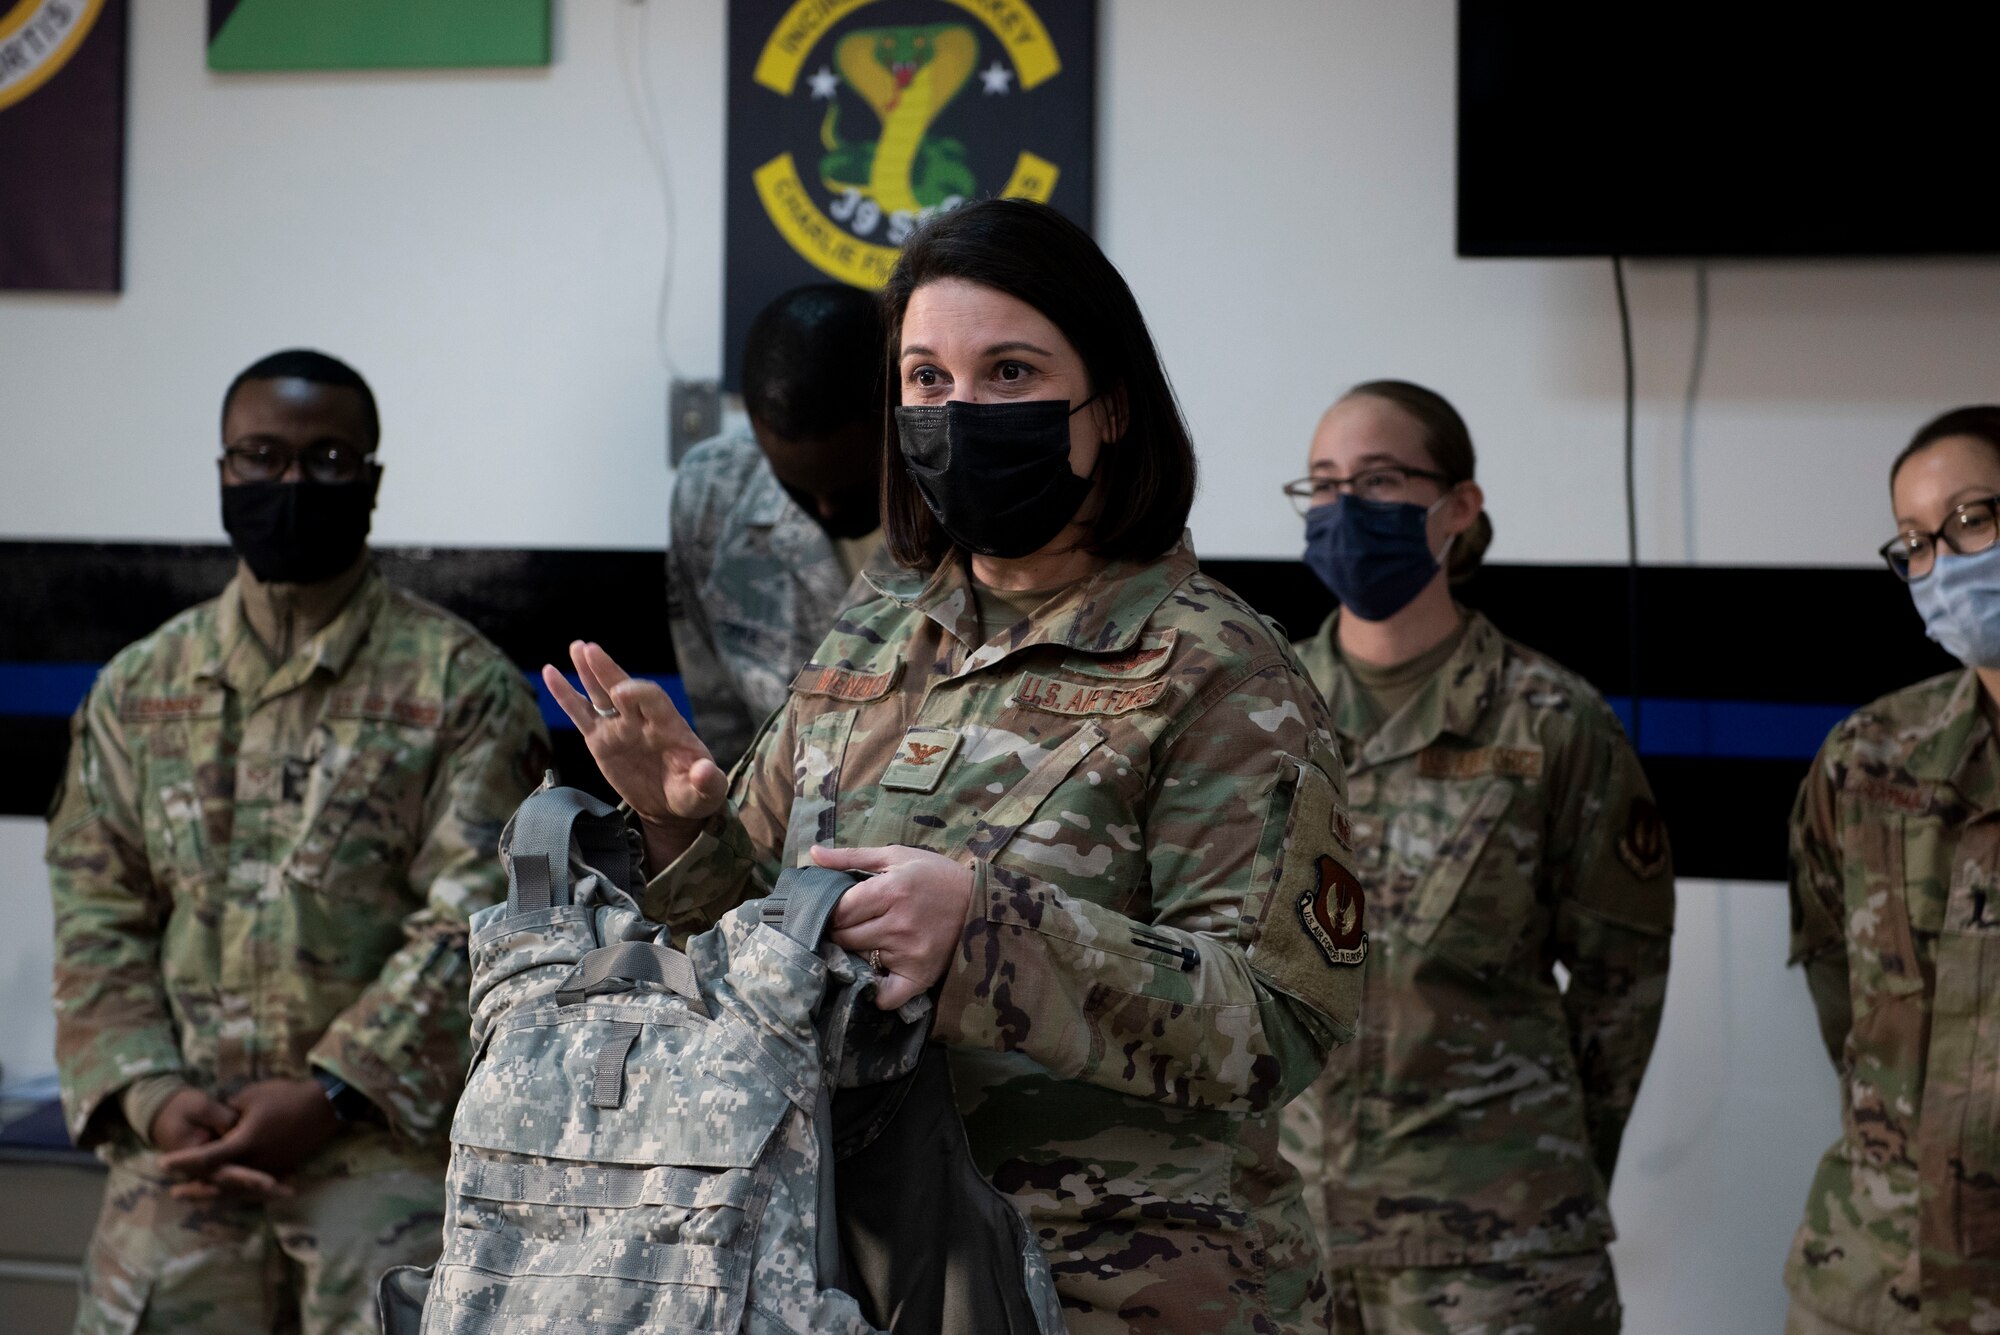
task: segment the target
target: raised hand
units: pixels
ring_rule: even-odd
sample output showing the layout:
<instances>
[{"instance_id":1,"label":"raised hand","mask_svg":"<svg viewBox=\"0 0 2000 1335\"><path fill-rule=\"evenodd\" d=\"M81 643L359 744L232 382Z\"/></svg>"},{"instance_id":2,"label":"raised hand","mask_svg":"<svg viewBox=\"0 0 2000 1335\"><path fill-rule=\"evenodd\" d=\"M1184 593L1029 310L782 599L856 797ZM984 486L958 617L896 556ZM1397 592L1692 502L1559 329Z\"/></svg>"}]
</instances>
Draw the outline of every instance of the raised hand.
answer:
<instances>
[{"instance_id":1,"label":"raised hand","mask_svg":"<svg viewBox=\"0 0 2000 1335\"><path fill-rule=\"evenodd\" d=\"M875 1003L884 1010L894 1009L933 986L945 974L962 933L971 901L972 875L970 868L941 854L905 846L850 849L814 846L810 854L818 866L873 874L846 892L833 910L830 938L844 949L871 960L881 977Z\"/></svg>"},{"instance_id":2,"label":"raised hand","mask_svg":"<svg viewBox=\"0 0 2000 1335\"><path fill-rule=\"evenodd\" d=\"M656 869L671 861L692 842L704 821L721 809L727 795L727 777L657 683L629 676L597 643L573 640L569 653L584 689L581 694L551 665L541 671L547 688L578 728L607 781L644 824L649 862Z\"/></svg>"}]
</instances>

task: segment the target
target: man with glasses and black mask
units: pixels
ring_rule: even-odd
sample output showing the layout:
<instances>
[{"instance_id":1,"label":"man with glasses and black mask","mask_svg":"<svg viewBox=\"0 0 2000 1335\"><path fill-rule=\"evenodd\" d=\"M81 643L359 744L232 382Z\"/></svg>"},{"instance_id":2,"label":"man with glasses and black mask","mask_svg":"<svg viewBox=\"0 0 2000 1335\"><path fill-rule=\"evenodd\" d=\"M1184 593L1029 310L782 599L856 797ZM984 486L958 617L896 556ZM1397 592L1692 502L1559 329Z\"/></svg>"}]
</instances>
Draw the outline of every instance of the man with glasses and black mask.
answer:
<instances>
[{"instance_id":1,"label":"man with glasses and black mask","mask_svg":"<svg viewBox=\"0 0 2000 1335\"><path fill-rule=\"evenodd\" d=\"M365 546L380 470L375 400L353 369L320 353L294 350L267 357L240 374L223 399L222 519L242 562L228 588L117 655L75 716L67 773L52 810L48 850L56 925L57 1055L70 1134L112 1166L83 1285L78 1331L373 1330L373 1283L390 1264L430 1262L439 1250L447 1130L466 1064L466 916L505 893L496 837L548 760L547 736L522 676L495 647L462 622L381 580Z\"/></svg>"},{"instance_id":2,"label":"man with glasses and black mask","mask_svg":"<svg viewBox=\"0 0 2000 1335\"><path fill-rule=\"evenodd\" d=\"M1928 635L1964 668L1893 693L1850 715L1827 738L1799 792L1791 823L1792 962L1803 966L1829 1056L1839 1075L1843 1133L1821 1159L1784 1274L1791 1298L1787 1335L1964 1335L2000 1329L2000 740L1995 731L2000 680L2000 405L1955 409L1924 426L1891 465L1890 483L1896 533L1880 552L1908 588Z\"/></svg>"},{"instance_id":3,"label":"man with glasses and black mask","mask_svg":"<svg viewBox=\"0 0 2000 1335\"><path fill-rule=\"evenodd\" d=\"M878 491L884 439L883 328L875 296L844 285L822 283L788 290L757 315L746 337L741 378L749 428L722 435L692 448L677 469L671 506L668 587L671 637L695 727L725 770L748 748L760 724L785 701L792 678L831 628L862 568L894 569L882 551Z\"/></svg>"}]
</instances>

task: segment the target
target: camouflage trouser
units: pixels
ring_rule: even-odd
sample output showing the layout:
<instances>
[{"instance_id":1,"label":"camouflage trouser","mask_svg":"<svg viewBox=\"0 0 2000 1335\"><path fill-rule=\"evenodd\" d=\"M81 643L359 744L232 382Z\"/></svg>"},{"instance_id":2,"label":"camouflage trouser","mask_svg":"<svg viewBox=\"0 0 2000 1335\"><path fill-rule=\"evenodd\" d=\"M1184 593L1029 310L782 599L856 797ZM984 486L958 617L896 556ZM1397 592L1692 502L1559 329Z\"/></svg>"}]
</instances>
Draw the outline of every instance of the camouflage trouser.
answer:
<instances>
[{"instance_id":1,"label":"camouflage trouser","mask_svg":"<svg viewBox=\"0 0 2000 1335\"><path fill-rule=\"evenodd\" d=\"M1588 1253L1459 1267L1363 1268L1335 1270L1335 1333L1341 1335L1615 1335L1621 1328L1622 1310L1608 1253L1601 1249Z\"/></svg>"},{"instance_id":2,"label":"camouflage trouser","mask_svg":"<svg viewBox=\"0 0 2000 1335\"><path fill-rule=\"evenodd\" d=\"M170 1197L149 1153L114 1162L86 1265L75 1335L129 1335L133 1332L198 1332L202 1335L296 1332L302 1335L372 1335L377 1329L373 1291L379 1275L393 1264L430 1264L440 1253L444 1196L441 1164L375 1163L371 1171L336 1171L301 1174L292 1181L297 1195L263 1204L179 1201Z\"/></svg>"}]
</instances>

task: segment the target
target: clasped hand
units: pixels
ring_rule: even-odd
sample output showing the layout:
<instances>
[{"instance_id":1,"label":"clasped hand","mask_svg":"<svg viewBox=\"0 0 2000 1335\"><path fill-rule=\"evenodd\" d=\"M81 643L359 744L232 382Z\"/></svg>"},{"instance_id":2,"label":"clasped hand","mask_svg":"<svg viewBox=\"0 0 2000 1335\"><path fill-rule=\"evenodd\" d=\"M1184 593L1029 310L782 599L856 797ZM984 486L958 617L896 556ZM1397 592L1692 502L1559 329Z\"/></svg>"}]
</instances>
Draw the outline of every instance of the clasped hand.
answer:
<instances>
[{"instance_id":1,"label":"clasped hand","mask_svg":"<svg viewBox=\"0 0 2000 1335\"><path fill-rule=\"evenodd\" d=\"M170 1189L170 1194L181 1199L211 1199L226 1195L271 1199L293 1194L284 1179L321 1149L338 1131L340 1123L318 1082L311 1078L266 1080L246 1085L224 1103L193 1087L176 1092L155 1115L149 1133L153 1144L162 1154L159 1167L167 1174L185 1179Z\"/></svg>"},{"instance_id":2,"label":"clasped hand","mask_svg":"<svg viewBox=\"0 0 2000 1335\"><path fill-rule=\"evenodd\" d=\"M543 667L543 682L582 735L606 780L641 820L650 866L665 867L692 843L704 822L723 808L728 788L726 776L658 683L631 677L595 642L574 641L569 652L583 690L579 692L551 665ZM971 870L942 854L902 845L872 848L811 850L817 865L871 875L845 895L832 917L832 939L843 948L878 961L883 977L875 999L883 1009L894 1009L933 986L947 970L970 906Z\"/></svg>"}]
</instances>

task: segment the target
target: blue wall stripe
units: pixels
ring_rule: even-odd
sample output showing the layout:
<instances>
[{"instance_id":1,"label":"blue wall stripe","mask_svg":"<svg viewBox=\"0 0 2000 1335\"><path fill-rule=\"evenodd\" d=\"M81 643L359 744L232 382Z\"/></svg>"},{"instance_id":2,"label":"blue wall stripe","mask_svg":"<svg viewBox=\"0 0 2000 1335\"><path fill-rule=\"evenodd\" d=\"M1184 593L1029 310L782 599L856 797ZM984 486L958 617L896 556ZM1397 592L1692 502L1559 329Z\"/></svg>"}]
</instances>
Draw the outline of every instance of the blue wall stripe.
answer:
<instances>
[{"instance_id":1,"label":"blue wall stripe","mask_svg":"<svg viewBox=\"0 0 2000 1335\"><path fill-rule=\"evenodd\" d=\"M1814 755L1829 731L1852 711L1852 706L1796 703L1648 698L1644 700L1640 751L1644 755L1745 759L1808 760ZM84 663L0 663L0 716L64 717L72 713L93 682L100 665ZM536 673L524 674L537 695L543 717L552 729L573 727ZM690 709L679 674L647 675L664 688L685 716ZM1632 727L1630 699L1612 696L1610 703L1629 733Z\"/></svg>"},{"instance_id":2,"label":"blue wall stripe","mask_svg":"<svg viewBox=\"0 0 2000 1335\"><path fill-rule=\"evenodd\" d=\"M102 664L65 662L41 662L37 663L0 663L0 713L18 716L65 717L73 713L88 692Z\"/></svg>"},{"instance_id":3,"label":"blue wall stripe","mask_svg":"<svg viewBox=\"0 0 2000 1335\"><path fill-rule=\"evenodd\" d=\"M574 729L574 724L563 711L537 673L527 674L530 684L536 693L543 718L551 729ZM690 708L680 674L659 675L634 674L662 686L684 718L691 718ZM579 680L575 674L564 674L573 687L581 688Z\"/></svg>"},{"instance_id":4,"label":"blue wall stripe","mask_svg":"<svg viewBox=\"0 0 2000 1335\"><path fill-rule=\"evenodd\" d=\"M1664 699L1644 696L1638 748L1642 755L1740 759L1811 760L1830 731L1855 710L1853 706L1793 703ZM1609 702L1629 734L1634 730L1630 697L1610 697Z\"/></svg>"},{"instance_id":5,"label":"blue wall stripe","mask_svg":"<svg viewBox=\"0 0 2000 1335\"><path fill-rule=\"evenodd\" d=\"M35 717L67 717L78 707L93 683L102 665L87 663L40 662L36 663L0 663L0 715ZM536 693L543 718L552 730L574 727L542 682L539 673L526 673L525 678ZM646 675L664 688L685 717L690 708L679 674ZM569 676L572 685L578 684L575 676Z\"/></svg>"}]
</instances>

